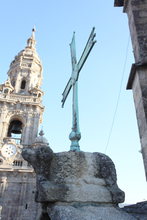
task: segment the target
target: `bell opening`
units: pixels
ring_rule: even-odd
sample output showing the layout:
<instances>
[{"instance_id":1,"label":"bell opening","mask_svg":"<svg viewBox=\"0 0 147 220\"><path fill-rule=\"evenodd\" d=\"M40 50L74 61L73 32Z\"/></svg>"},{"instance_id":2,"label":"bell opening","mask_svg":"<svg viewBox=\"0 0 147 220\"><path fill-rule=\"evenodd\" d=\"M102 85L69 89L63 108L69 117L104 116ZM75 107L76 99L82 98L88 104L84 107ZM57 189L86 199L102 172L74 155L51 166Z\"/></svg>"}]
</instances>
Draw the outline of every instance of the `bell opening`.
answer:
<instances>
[{"instance_id":1,"label":"bell opening","mask_svg":"<svg viewBox=\"0 0 147 220\"><path fill-rule=\"evenodd\" d=\"M7 136L10 137L18 139L21 139L22 131L22 125L23 125L21 121L17 120L12 120L14 121L11 121L8 129L8 133Z\"/></svg>"}]
</instances>

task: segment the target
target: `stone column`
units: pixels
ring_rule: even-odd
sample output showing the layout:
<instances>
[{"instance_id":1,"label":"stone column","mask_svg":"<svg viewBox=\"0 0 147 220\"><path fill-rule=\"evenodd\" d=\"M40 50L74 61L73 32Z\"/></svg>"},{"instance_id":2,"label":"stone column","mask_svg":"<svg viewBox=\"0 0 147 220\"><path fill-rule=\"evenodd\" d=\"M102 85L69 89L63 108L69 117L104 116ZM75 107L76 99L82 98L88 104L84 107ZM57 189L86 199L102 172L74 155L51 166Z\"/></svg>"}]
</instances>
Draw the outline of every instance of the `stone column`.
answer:
<instances>
[{"instance_id":1,"label":"stone column","mask_svg":"<svg viewBox=\"0 0 147 220\"><path fill-rule=\"evenodd\" d=\"M3 142L3 138L7 136L8 122L7 118L8 110L6 104L2 105L1 106L0 121L0 142L2 143Z\"/></svg>"},{"instance_id":2,"label":"stone column","mask_svg":"<svg viewBox=\"0 0 147 220\"><path fill-rule=\"evenodd\" d=\"M142 150L141 150L143 158L145 169L146 177L147 179L147 0L115 0L115 6L123 6L124 8L124 12L126 12L128 16L129 26L130 30L133 49L135 60L135 64L133 64L131 70L127 86L127 89L132 89L133 93L137 119L139 131L141 146Z\"/></svg>"},{"instance_id":3,"label":"stone column","mask_svg":"<svg viewBox=\"0 0 147 220\"><path fill-rule=\"evenodd\" d=\"M35 113L33 117L33 122L32 135L32 144L35 140L35 139L37 136L38 131L39 123L40 114L39 113Z\"/></svg>"},{"instance_id":4,"label":"stone column","mask_svg":"<svg viewBox=\"0 0 147 220\"><path fill-rule=\"evenodd\" d=\"M32 120L32 116L33 115L29 114L27 116L25 127L24 129L26 130L23 131L22 144L26 146L29 145L33 144L32 143L32 139L30 139L30 138L32 134L32 128L33 130L32 124L33 126Z\"/></svg>"}]
</instances>

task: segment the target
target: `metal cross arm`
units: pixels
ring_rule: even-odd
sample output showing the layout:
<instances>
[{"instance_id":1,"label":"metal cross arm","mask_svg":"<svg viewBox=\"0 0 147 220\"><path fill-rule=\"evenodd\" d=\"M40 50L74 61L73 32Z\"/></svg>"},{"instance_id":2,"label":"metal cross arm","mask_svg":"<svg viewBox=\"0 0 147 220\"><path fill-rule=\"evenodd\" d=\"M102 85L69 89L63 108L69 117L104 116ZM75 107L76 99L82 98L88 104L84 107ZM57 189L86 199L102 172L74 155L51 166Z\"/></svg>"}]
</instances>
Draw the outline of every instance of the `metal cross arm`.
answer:
<instances>
[{"instance_id":1,"label":"metal cross arm","mask_svg":"<svg viewBox=\"0 0 147 220\"><path fill-rule=\"evenodd\" d=\"M72 78L70 78L62 94L62 101L61 99L62 105L62 109L64 106L64 104L69 93L72 87Z\"/></svg>"},{"instance_id":2,"label":"metal cross arm","mask_svg":"<svg viewBox=\"0 0 147 220\"><path fill-rule=\"evenodd\" d=\"M72 70L72 74L62 94L62 98L61 103L62 101L62 107L64 107L64 104L69 93L75 80L77 81L79 77L79 74L84 64L85 63L88 56L93 47L96 42L95 38L96 36L95 29L94 26L90 34L90 35L83 52L78 63L77 64L76 58L75 41L75 32L74 32L71 44L70 45L71 52Z\"/></svg>"},{"instance_id":3,"label":"metal cross arm","mask_svg":"<svg viewBox=\"0 0 147 220\"><path fill-rule=\"evenodd\" d=\"M93 27L93 28L90 35L86 45L83 52L77 65L78 67L77 76L76 80L78 80L79 74L89 54L93 47L96 42L96 40L94 38L96 37L96 33L94 33L95 29L95 27Z\"/></svg>"}]
</instances>

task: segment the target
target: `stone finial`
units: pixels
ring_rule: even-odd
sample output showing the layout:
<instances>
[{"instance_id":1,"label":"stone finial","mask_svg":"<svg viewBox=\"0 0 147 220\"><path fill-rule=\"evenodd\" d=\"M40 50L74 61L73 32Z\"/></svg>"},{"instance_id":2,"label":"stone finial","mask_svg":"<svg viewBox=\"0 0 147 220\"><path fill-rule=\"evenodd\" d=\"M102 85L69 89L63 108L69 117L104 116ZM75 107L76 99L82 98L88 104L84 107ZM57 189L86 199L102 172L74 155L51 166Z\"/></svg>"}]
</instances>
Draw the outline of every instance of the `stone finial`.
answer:
<instances>
[{"instance_id":1,"label":"stone finial","mask_svg":"<svg viewBox=\"0 0 147 220\"><path fill-rule=\"evenodd\" d=\"M45 138L43 129L41 129L39 133L39 134L38 138L37 136L33 145L36 146L48 146L49 144L47 139Z\"/></svg>"},{"instance_id":2,"label":"stone finial","mask_svg":"<svg viewBox=\"0 0 147 220\"><path fill-rule=\"evenodd\" d=\"M42 128L41 131L39 133L40 136L44 136L44 132Z\"/></svg>"},{"instance_id":3,"label":"stone finial","mask_svg":"<svg viewBox=\"0 0 147 220\"><path fill-rule=\"evenodd\" d=\"M0 87L0 91L3 91L5 93L11 93L14 89L8 76L8 79L3 83L5 84L1 84Z\"/></svg>"},{"instance_id":4,"label":"stone finial","mask_svg":"<svg viewBox=\"0 0 147 220\"><path fill-rule=\"evenodd\" d=\"M32 39L36 40L35 39L35 36L36 28L35 25L32 29Z\"/></svg>"}]
</instances>

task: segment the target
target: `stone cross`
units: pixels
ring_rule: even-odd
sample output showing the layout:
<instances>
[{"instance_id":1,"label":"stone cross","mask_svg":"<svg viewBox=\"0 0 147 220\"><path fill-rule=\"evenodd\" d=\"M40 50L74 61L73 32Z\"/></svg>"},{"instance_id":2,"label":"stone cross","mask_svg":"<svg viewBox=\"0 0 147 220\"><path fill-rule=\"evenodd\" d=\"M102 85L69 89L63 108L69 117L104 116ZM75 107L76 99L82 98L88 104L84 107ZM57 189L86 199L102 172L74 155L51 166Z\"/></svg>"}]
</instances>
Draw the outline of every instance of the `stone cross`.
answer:
<instances>
[{"instance_id":1,"label":"stone cross","mask_svg":"<svg viewBox=\"0 0 147 220\"><path fill-rule=\"evenodd\" d=\"M72 87L73 89L73 94L72 113L72 130L69 136L70 141L71 139L71 143L70 150L73 151L80 151L79 140L81 139L81 135L79 127L79 123L78 104L78 82L79 74L89 54L93 47L96 42L94 39L96 35L95 32L94 34L95 29L94 27L91 32L88 40L84 50L78 63L77 62L76 56L75 41L75 31L73 34L72 43L71 41L70 47L71 55L72 69L72 73L70 78L62 94L62 107L64 107L64 104L69 93Z\"/></svg>"}]
</instances>

